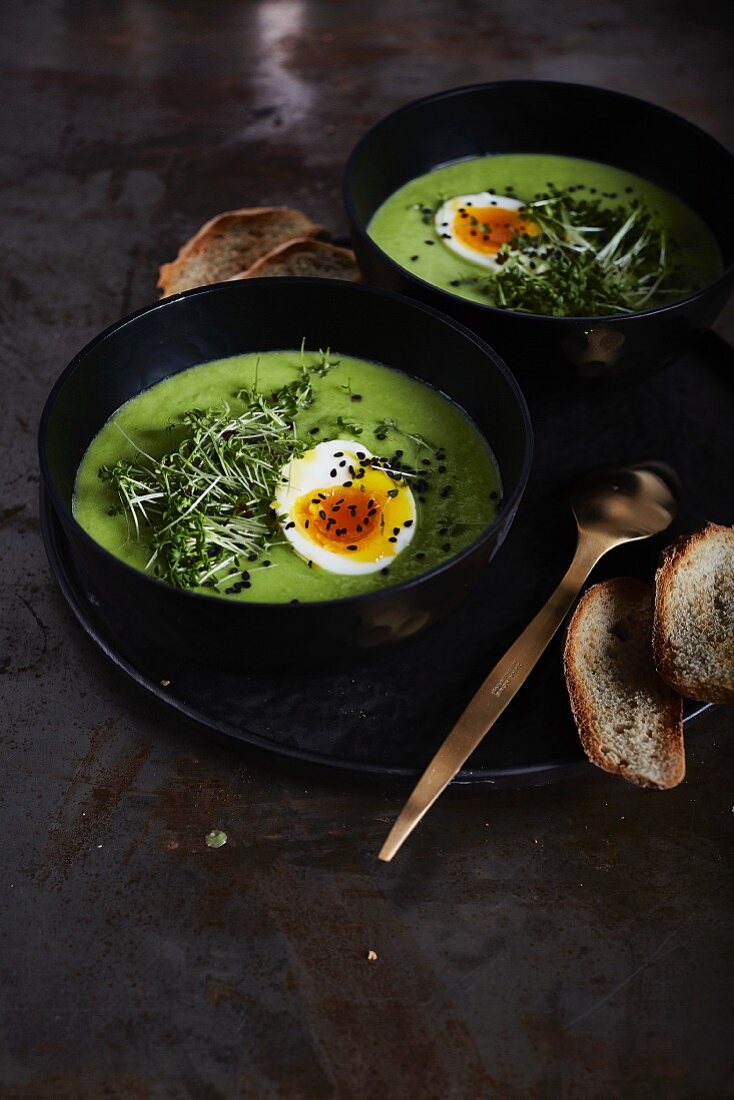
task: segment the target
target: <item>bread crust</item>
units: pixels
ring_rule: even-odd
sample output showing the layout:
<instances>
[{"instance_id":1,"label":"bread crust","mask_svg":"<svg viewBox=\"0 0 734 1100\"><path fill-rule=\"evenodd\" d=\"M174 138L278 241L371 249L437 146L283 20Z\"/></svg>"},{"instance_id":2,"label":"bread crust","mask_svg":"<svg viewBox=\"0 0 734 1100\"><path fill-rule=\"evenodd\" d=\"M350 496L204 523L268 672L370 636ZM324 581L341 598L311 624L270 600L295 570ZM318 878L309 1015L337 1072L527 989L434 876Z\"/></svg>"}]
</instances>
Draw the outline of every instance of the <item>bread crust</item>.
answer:
<instances>
[{"instance_id":1,"label":"bread crust","mask_svg":"<svg viewBox=\"0 0 734 1100\"><path fill-rule=\"evenodd\" d=\"M361 275L353 251L312 237L300 236L284 242L263 255L246 270L231 276L228 281L235 281L260 277L285 265L289 257L297 253L307 253L323 255L325 259L332 258L337 259L353 268L353 281L361 280ZM345 275L332 277L347 279Z\"/></svg>"},{"instance_id":2,"label":"bread crust","mask_svg":"<svg viewBox=\"0 0 734 1100\"><path fill-rule=\"evenodd\" d=\"M676 659L670 640L670 631L674 613L671 607L673 587L680 570L691 553L705 545L710 538L721 535L734 536L734 528L711 523L707 523L701 528L687 535L682 536L662 551L655 577L655 598L653 628L653 651L656 668L661 677L674 689L689 698L703 702L734 703L734 687L688 678Z\"/></svg>"},{"instance_id":3,"label":"bread crust","mask_svg":"<svg viewBox=\"0 0 734 1100\"><path fill-rule=\"evenodd\" d=\"M636 578L623 577L599 583L589 588L580 599L567 629L563 660L566 683L572 712L585 753L591 762L602 769L643 787L669 789L679 784L685 776L685 755L683 746L682 699L660 679L660 705L664 726L664 750L669 758L665 782L656 782L650 777L634 771L623 763L612 759L603 751L603 739L597 726L593 707L578 662L582 644L581 625L600 597L614 591L618 599L630 606L652 603L653 595L651 588Z\"/></svg>"},{"instance_id":4,"label":"bread crust","mask_svg":"<svg viewBox=\"0 0 734 1100\"><path fill-rule=\"evenodd\" d=\"M159 269L158 287L162 292L163 297L176 292L170 288L188 262L205 248L209 241L217 234L227 229L232 223L250 219L260 220L294 218L302 219L304 225L297 233L303 237L317 237L325 234L324 228L313 223L300 211L287 207L257 207L238 209L222 212L205 223L180 249L175 260L164 264Z\"/></svg>"}]
</instances>

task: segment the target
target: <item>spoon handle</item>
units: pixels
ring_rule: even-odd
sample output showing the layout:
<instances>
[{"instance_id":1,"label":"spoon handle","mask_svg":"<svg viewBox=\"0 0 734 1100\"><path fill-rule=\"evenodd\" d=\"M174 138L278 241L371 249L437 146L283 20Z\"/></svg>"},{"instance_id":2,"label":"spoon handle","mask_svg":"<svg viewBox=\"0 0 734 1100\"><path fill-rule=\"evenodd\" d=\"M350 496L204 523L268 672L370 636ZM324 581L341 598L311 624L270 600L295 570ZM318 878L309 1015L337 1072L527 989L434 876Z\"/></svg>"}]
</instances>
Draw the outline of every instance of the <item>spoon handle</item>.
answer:
<instances>
[{"instance_id":1,"label":"spoon handle","mask_svg":"<svg viewBox=\"0 0 734 1100\"><path fill-rule=\"evenodd\" d=\"M584 582L594 566L612 544L584 535L579 538L573 560L561 582L545 604L489 674L436 753L414 789L393 826L379 854L381 860L390 861L416 826L454 777L519 690L565 618Z\"/></svg>"}]
</instances>

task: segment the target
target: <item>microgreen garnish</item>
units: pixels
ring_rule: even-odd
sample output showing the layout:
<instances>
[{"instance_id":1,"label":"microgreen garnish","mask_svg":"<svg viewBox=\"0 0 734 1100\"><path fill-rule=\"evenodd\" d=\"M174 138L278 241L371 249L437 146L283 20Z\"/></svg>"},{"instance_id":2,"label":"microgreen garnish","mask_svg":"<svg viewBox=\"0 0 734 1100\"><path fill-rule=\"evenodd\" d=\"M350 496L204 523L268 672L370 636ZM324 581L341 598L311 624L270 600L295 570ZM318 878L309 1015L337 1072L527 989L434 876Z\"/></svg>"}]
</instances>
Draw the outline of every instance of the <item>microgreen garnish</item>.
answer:
<instances>
[{"instance_id":1,"label":"microgreen garnish","mask_svg":"<svg viewBox=\"0 0 734 1100\"><path fill-rule=\"evenodd\" d=\"M340 415L336 419L336 424L338 428L353 435L361 435L364 428L348 420L344 416Z\"/></svg>"},{"instance_id":2,"label":"microgreen garnish","mask_svg":"<svg viewBox=\"0 0 734 1100\"><path fill-rule=\"evenodd\" d=\"M394 419L385 418L376 425L374 429L375 433L378 438L384 438L391 432L396 432L405 438L409 439L418 447L424 448L433 451L436 449L424 439L421 435L402 429Z\"/></svg>"},{"instance_id":3,"label":"microgreen garnish","mask_svg":"<svg viewBox=\"0 0 734 1100\"><path fill-rule=\"evenodd\" d=\"M178 588L193 588L205 585L218 587L234 578L240 587L241 558L253 561L270 546L277 534L271 506L282 467L310 445L297 437L295 415L313 404L312 374L321 375L337 364L323 351L314 366L302 360L296 379L267 396L252 386L237 393L246 408L235 416L227 403L205 410L193 409L182 416L176 426L186 433L177 447L157 458L139 451L133 460L122 459L99 470L99 478L110 483L115 496L114 510L125 514L131 534L149 539L151 555L145 567Z\"/></svg>"},{"instance_id":4,"label":"microgreen garnish","mask_svg":"<svg viewBox=\"0 0 734 1100\"><path fill-rule=\"evenodd\" d=\"M673 300L694 288L691 273L685 267L679 246L671 239L655 214L639 201L611 206L598 199L572 197L568 191L552 190L527 203L524 210L540 229L540 234L519 236L501 247L496 259L501 269L491 273L458 278L451 285L472 287L488 298L493 306L554 316L588 316L634 312Z\"/></svg>"}]
</instances>

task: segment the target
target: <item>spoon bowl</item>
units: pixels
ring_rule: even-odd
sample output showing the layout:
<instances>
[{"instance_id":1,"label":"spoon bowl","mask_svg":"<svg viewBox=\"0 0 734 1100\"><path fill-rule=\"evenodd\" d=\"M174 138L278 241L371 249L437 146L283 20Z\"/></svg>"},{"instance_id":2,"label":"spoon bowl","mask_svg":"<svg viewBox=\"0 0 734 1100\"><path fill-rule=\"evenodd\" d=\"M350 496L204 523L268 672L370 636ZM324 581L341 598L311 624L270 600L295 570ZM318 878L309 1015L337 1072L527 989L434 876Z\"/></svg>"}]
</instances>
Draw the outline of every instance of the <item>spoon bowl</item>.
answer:
<instances>
[{"instance_id":1,"label":"spoon bowl","mask_svg":"<svg viewBox=\"0 0 734 1100\"><path fill-rule=\"evenodd\" d=\"M613 545L649 537L667 529L677 513L677 499L672 487L677 482L674 471L660 462L601 471L591 475L575 488L571 497L571 504L580 535L595 536Z\"/></svg>"}]
</instances>

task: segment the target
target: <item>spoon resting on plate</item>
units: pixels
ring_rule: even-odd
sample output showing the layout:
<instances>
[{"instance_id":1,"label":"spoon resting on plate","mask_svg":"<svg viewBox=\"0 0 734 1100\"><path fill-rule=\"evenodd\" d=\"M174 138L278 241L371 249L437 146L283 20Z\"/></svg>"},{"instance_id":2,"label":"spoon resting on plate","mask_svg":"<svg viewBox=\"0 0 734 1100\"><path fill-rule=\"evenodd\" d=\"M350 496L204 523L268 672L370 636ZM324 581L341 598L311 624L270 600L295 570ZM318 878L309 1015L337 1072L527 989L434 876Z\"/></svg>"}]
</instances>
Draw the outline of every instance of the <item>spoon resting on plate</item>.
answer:
<instances>
[{"instance_id":1,"label":"spoon resting on plate","mask_svg":"<svg viewBox=\"0 0 734 1100\"><path fill-rule=\"evenodd\" d=\"M431 761L396 820L379 854L381 860L390 861L419 822L448 785L519 690L562 623L592 569L607 552L622 544L647 538L664 531L677 513L677 499L670 486L678 484L674 472L663 463L651 463L602 471L591 476L576 486L571 497L571 506L576 520L578 536L576 551L567 572L547 602L489 674Z\"/></svg>"}]
</instances>

